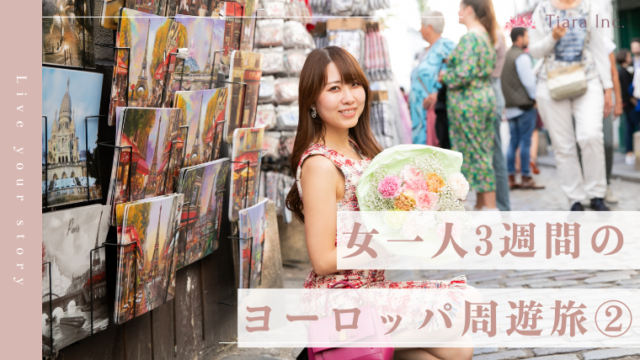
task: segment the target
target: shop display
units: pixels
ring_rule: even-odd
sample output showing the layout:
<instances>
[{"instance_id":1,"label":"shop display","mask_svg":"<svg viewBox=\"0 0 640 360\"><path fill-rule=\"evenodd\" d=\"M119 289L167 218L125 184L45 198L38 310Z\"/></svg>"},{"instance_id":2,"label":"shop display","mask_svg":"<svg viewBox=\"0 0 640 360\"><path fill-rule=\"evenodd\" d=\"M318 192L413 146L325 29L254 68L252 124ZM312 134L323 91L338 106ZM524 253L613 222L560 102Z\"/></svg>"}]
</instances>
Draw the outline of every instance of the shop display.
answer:
<instances>
[{"instance_id":1,"label":"shop display","mask_svg":"<svg viewBox=\"0 0 640 360\"><path fill-rule=\"evenodd\" d=\"M42 0L42 64L51 64L75 67L94 67L94 30L92 20L88 13L89 8L85 1L65 2L63 6L53 0Z\"/></svg>"},{"instance_id":2,"label":"shop display","mask_svg":"<svg viewBox=\"0 0 640 360\"><path fill-rule=\"evenodd\" d=\"M232 56L229 90L227 109L227 123L225 132L226 142L231 143L233 139L234 130L240 128L248 128L253 127L256 111L259 93L260 80L262 73L262 66L263 54L243 51L233 51Z\"/></svg>"},{"instance_id":3,"label":"shop display","mask_svg":"<svg viewBox=\"0 0 640 360\"><path fill-rule=\"evenodd\" d=\"M283 39L284 19L264 19L256 21L256 30L258 33L256 41L256 45L260 47L277 47L283 45Z\"/></svg>"},{"instance_id":4,"label":"shop display","mask_svg":"<svg viewBox=\"0 0 640 360\"><path fill-rule=\"evenodd\" d=\"M307 57L310 52L311 51L307 49L303 50L297 49L291 49L284 52L284 59L285 71L289 74L299 75L301 72Z\"/></svg>"},{"instance_id":5,"label":"shop display","mask_svg":"<svg viewBox=\"0 0 640 360\"><path fill-rule=\"evenodd\" d=\"M361 66L364 67L365 51L365 35L363 30L358 29L356 30L329 30L327 31L329 46L337 46L346 50L351 53Z\"/></svg>"},{"instance_id":6,"label":"shop display","mask_svg":"<svg viewBox=\"0 0 640 360\"><path fill-rule=\"evenodd\" d=\"M284 60L284 49L281 47L277 47L273 48L258 49L257 52L263 54L263 74L268 75L276 74L281 73L285 71Z\"/></svg>"},{"instance_id":7,"label":"shop display","mask_svg":"<svg viewBox=\"0 0 640 360\"><path fill-rule=\"evenodd\" d=\"M263 105L259 105L257 109L256 119L255 124L256 127L263 127L267 130L273 130L276 126L276 114L275 107L271 104L265 104Z\"/></svg>"},{"instance_id":8,"label":"shop display","mask_svg":"<svg viewBox=\"0 0 640 360\"><path fill-rule=\"evenodd\" d=\"M88 116L100 115L100 103L103 75L98 73L42 67L42 113L46 118L46 122L43 126L42 147L42 176L43 206L56 206L93 200L102 199L102 188L99 182L99 166L96 154L98 129L98 118L84 119Z\"/></svg>"},{"instance_id":9,"label":"shop display","mask_svg":"<svg viewBox=\"0 0 640 360\"><path fill-rule=\"evenodd\" d=\"M170 193L172 188L166 185L169 160L172 150L172 142L180 133L181 109L141 108L124 108L117 124L116 146L122 147L117 150L111 177L111 186L109 190L108 204L115 205L120 203L149 198L165 194L165 189Z\"/></svg>"},{"instance_id":10,"label":"shop display","mask_svg":"<svg viewBox=\"0 0 640 360\"><path fill-rule=\"evenodd\" d=\"M297 21L288 21L284 23L283 30L283 45L285 49L292 48L315 49L315 43L312 36L307 30L303 24Z\"/></svg>"},{"instance_id":11,"label":"shop display","mask_svg":"<svg viewBox=\"0 0 640 360\"><path fill-rule=\"evenodd\" d=\"M185 169L180 176L179 191L185 198L185 204L180 222L181 228L180 235L178 239L178 261L177 270L208 255L218 248L219 240L219 225L221 220L224 191L229 173L229 159L225 158Z\"/></svg>"},{"instance_id":12,"label":"shop display","mask_svg":"<svg viewBox=\"0 0 640 360\"><path fill-rule=\"evenodd\" d=\"M105 256L104 248L98 249L107 238L109 206L91 205L65 210L46 213L42 215L42 230L44 235L42 241L42 338L43 356L50 354L91 335L106 329L108 324L109 310L107 299Z\"/></svg>"},{"instance_id":13,"label":"shop display","mask_svg":"<svg viewBox=\"0 0 640 360\"><path fill-rule=\"evenodd\" d=\"M276 110L276 128L279 130L288 130L292 131L297 129L299 118L299 107L296 105L286 106L288 105L279 105Z\"/></svg>"},{"instance_id":14,"label":"shop display","mask_svg":"<svg viewBox=\"0 0 640 360\"><path fill-rule=\"evenodd\" d=\"M165 78L171 53L187 46L187 32L185 27L180 23L170 19L156 16L125 8L120 19L116 45L121 48L130 48L130 55L126 49L117 49L116 54L117 62L123 57L131 62L122 66L118 63L114 68L113 85L111 97L110 114L115 117L113 110L115 106L159 107L163 104L162 97L165 86ZM121 98L125 99L125 104L122 104ZM112 124L116 120L111 118Z\"/></svg>"},{"instance_id":15,"label":"shop display","mask_svg":"<svg viewBox=\"0 0 640 360\"><path fill-rule=\"evenodd\" d=\"M221 48L224 35L224 21L210 18L176 15L174 20L183 25L186 30L188 47L188 59L177 59L173 55L169 61L167 87L165 94L164 107L172 107L172 101L176 91L193 91L211 88L213 83L215 50Z\"/></svg>"},{"instance_id":16,"label":"shop display","mask_svg":"<svg viewBox=\"0 0 640 360\"><path fill-rule=\"evenodd\" d=\"M234 130L233 136L232 165L233 171L230 189L229 221L238 221L238 211L245 208L252 206L257 202L258 186L262 156L261 152L263 141L264 128L243 128Z\"/></svg>"},{"instance_id":17,"label":"shop display","mask_svg":"<svg viewBox=\"0 0 640 360\"><path fill-rule=\"evenodd\" d=\"M263 76L260 81L259 96L259 103L263 103L267 102L270 103L274 101L275 91L275 78L272 76Z\"/></svg>"},{"instance_id":18,"label":"shop display","mask_svg":"<svg viewBox=\"0 0 640 360\"><path fill-rule=\"evenodd\" d=\"M241 257L241 274L240 278L244 280L242 285L246 284L247 275L249 279L248 283L248 288L256 288L261 284L262 272L262 264L264 249L265 230L267 225L266 216L266 207L268 199L265 199L253 206L239 211L239 230L240 238L244 240L250 239L251 248L249 264L244 253ZM249 265L248 275L247 273L247 265Z\"/></svg>"},{"instance_id":19,"label":"shop display","mask_svg":"<svg viewBox=\"0 0 640 360\"><path fill-rule=\"evenodd\" d=\"M299 78L280 78L275 81L274 94L276 104L288 104L298 100Z\"/></svg>"},{"instance_id":20,"label":"shop display","mask_svg":"<svg viewBox=\"0 0 640 360\"><path fill-rule=\"evenodd\" d=\"M117 268L116 293L114 316L114 323L121 324L156 308L174 297L176 264L177 256L175 249L176 239L179 233L179 229L176 225L181 216L183 199L182 193L173 195L149 199L126 205L124 211L122 230L122 236L119 244L128 245L119 247Z\"/></svg>"}]
</instances>

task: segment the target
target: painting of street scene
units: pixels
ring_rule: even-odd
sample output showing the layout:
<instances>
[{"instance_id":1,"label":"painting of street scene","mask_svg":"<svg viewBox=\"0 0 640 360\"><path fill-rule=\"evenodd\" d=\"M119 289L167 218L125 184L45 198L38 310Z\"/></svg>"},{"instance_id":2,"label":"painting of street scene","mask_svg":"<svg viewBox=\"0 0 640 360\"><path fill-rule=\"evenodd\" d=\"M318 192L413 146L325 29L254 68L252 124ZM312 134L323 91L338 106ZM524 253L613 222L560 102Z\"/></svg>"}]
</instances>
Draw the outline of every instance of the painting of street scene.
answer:
<instances>
[{"instance_id":1,"label":"painting of street scene","mask_svg":"<svg viewBox=\"0 0 640 360\"><path fill-rule=\"evenodd\" d=\"M232 54L232 60L230 74L232 83L229 86L229 93L227 109L227 119L228 123L226 129L227 142L231 143L234 130L240 128L249 128L254 126L256 112L259 93L260 79L262 75L262 66L263 54L244 51L234 51ZM247 84L244 86L239 84L241 83Z\"/></svg>"},{"instance_id":2,"label":"painting of street scene","mask_svg":"<svg viewBox=\"0 0 640 360\"><path fill-rule=\"evenodd\" d=\"M193 91L206 89L210 89L213 85L213 78L215 61L219 61L221 54L214 52L221 49L224 33L224 21L210 18L176 15L174 20L179 24L183 25L187 35L188 51L188 59L179 59L171 58L169 67L168 78L168 86L166 92L165 107L170 107L171 103L169 99L173 99L176 91Z\"/></svg>"},{"instance_id":3,"label":"painting of street scene","mask_svg":"<svg viewBox=\"0 0 640 360\"><path fill-rule=\"evenodd\" d=\"M130 244L132 245L120 248L117 267L116 292L116 299L114 315L115 324L121 324L135 317L150 311L172 299L174 295L175 283L176 257L175 248L177 232L175 224L181 213L183 198L181 193L139 202L125 206L120 244Z\"/></svg>"},{"instance_id":4,"label":"painting of street scene","mask_svg":"<svg viewBox=\"0 0 640 360\"><path fill-rule=\"evenodd\" d=\"M114 115L114 108L118 106L141 107L161 107L170 57L179 48L187 46L186 30L183 25L164 17L155 16L124 7L119 24L116 45L121 48L130 48L130 54L125 50L119 49L116 53L117 66L114 67L113 86L110 104L110 114ZM115 119L111 118L111 123L115 123Z\"/></svg>"},{"instance_id":5,"label":"painting of street scene","mask_svg":"<svg viewBox=\"0 0 640 360\"><path fill-rule=\"evenodd\" d=\"M217 161L206 163L186 171L179 187L185 196L185 206L182 212L180 237L178 243L178 269L196 261L210 254L217 246L219 235L219 227L222 210L222 200L229 170L229 159L225 158Z\"/></svg>"},{"instance_id":6,"label":"painting of street scene","mask_svg":"<svg viewBox=\"0 0 640 360\"><path fill-rule=\"evenodd\" d=\"M207 105L207 113L211 107L215 106L214 121L214 130L211 145L212 151L211 160L216 160L220 158L220 154L222 143L224 136L224 130L226 122L224 118L226 111L228 88L221 88L214 105L213 98L207 101L206 97L202 102ZM209 133L207 135L207 141L211 138Z\"/></svg>"},{"instance_id":7,"label":"painting of street scene","mask_svg":"<svg viewBox=\"0 0 640 360\"><path fill-rule=\"evenodd\" d=\"M42 341L43 355L50 355L52 350L57 351L92 334L92 324L94 334L104 330L108 324L108 310L104 247L96 251L90 251L100 247L106 238L108 230L108 207L97 204L65 210L46 213L42 215L42 263Z\"/></svg>"},{"instance_id":8,"label":"painting of street scene","mask_svg":"<svg viewBox=\"0 0 640 360\"><path fill-rule=\"evenodd\" d=\"M266 217L266 207L268 199L265 199L255 205L246 209L240 210L239 215L239 219L240 237L246 239L251 238L250 270L249 281L249 288L257 288L261 283L264 243L267 224Z\"/></svg>"},{"instance_id":9,"label":"painting of street scene","mask_svg":"<svg viewBox=\"0 0 640 360\"><path fill-rule=\"evenodd\" d=\"M229 221L238 221L238 211L252 206L256 204L258 197L258 183L260 178L261 150L263 141L264 127L250 128L236 129L233 134L232 168L233 170L230 190Z\"/></svg>"},{"instance_id":10,"label":"painting of street scene","mask_svg":"<svg viewBox=\"0 0 640 360\"><path fill-rule=\"evenodd\" d=\"M88 0L42 0L42 43L43 63L75 67L84 67L93 68L95 64L94 53L93 24L90 16L91 4Z\"/></svg>"},{"instance_id":11,"label":"painting of street scene","mask_svg":"<svg viewBox=\"0 0 640 360\"><path fill-rule=\"evenodd\" d=\"M100 115L100 102L103 74L82 71L42 67L42 114L46 117L42 135L42 187L43 205L56 206L98 199L102 198L97 150L98 118L90 118L85 122L85 117Z\"/></svg>"},{"instance_id":12,"label":"painting of street scene","mask_svg":"<svg viewBox=\"0 0 640 360\"><path fill-rule=\"evenodd\" d=\"M116 185L110 190L114 192L109 198L113 198L114 205L126 202L149 198L165 194L165 188L170 190L170 176L167 177L169 160L172 152L180 150L171 149L173 145L172 137L178 136L180 128L181 109L143 108L129 108L123 111L121 129L116 137L116 145L123 147L114 161L111 180Z\"/></svg>"}]
</instances>

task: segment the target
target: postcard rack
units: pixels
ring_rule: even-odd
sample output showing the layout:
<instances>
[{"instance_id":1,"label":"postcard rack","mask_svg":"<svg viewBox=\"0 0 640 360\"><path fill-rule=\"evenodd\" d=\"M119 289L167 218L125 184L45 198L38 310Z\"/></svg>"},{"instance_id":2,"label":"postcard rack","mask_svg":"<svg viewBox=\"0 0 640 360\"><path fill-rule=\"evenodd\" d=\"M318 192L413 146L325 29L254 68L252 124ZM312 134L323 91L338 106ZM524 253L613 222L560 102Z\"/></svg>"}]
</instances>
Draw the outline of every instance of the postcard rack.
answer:
<instances>
[{"instance_id":1,"label":"postcard rack","mask_svg":"<svg viewBox=\"0 0 640 360\"><path fill-rule=\"evenodd\" d=\"M43 200L43 210L51 210L56 206L51 206L49 203L49 157L48 138L48 117L43 114L45 140L44 144L45 148L44 167L45 172L44 176L45 186ZM90 116L86 116L84 120L85 134L85 165L87 173L87 176L78 176L86 178L86 193L87 197L85 201L79 201L82 202L91 202L90 191L89 172L87 156L89 152L88 147L88 119L98 119L102 117L106 117L108 115L92 115ZM96 201L100 201L100 199L95 199Z\"/></svg>"},{"instance_id":2,"label":"postcard rack","mask_svg":"<svg viewBox=\"0 0 640 360\"><path fill-rule=\"evenodd\" d=\"M49 355L53 355L53 322L52 311L53 313L52 304L52 281L51 262L44 262L42 264L43 268L46 264L48 271L48 277L49 293L47 294L49 299L49 309L48 313L49 327L49 335L48 339L44 334L42 335L43 345L45 341L49 341Z\"/></svg>"}]
</instances>

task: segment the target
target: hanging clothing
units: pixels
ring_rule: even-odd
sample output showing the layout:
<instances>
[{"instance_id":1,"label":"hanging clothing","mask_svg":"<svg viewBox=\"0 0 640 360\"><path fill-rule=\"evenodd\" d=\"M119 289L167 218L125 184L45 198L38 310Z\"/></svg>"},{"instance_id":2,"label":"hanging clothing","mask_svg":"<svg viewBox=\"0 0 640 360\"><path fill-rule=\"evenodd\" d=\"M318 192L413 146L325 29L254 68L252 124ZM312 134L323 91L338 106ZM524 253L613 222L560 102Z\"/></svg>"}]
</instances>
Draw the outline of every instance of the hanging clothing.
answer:
<instances>
[{"instance_id":1,"label":"hanging clothing","mask_svg":"<svg viewBox=\"0 0 640 360\"><path fill-rule=\"evenodd\" d=\"M411 88L409 97L412 125L412 140L414 144L427 144L427 117L426 112L423 106L423 101L429 94L437 92L441 86L438 82L438 77L440 70L445 70L447 66L443 62L449 55L455 46L454 42L444 38L440 38L425 51L420 59L418 66L412 71L411 80Z\"/></svg>"}]
</instances>

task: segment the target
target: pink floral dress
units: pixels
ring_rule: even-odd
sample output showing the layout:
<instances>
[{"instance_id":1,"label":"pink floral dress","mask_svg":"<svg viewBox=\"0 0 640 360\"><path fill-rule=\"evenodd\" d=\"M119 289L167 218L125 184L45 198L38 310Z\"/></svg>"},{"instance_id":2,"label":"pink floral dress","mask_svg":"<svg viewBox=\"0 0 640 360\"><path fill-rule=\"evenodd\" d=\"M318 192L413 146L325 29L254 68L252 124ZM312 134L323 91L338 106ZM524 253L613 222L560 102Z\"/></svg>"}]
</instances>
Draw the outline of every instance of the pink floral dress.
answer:
<instances>
[{"instance_id":1,"label":"pink floral dress","mask_svg":"<svg viewBox=\"0 0 640 360\"><path fill-rule=\"evenodd\" d=\"M390 282L385 280L384 270L346 270L323 276L318 276L312 269L306 279L303 288L329 288L341 281L348 281L353 287L406 289L417 288L427 289L438 288L459 288L464 289L466 285L466 276L458 276L449 281L430 280L420 281ZM359 211L358 201L356 195L356 188L359 180L371 161L363 155L357 145L350 139L351 144L363 160L353 160L323 145L313 143L303 154L298 165L296 177L296 182L301 199L303 195L300 179L304 160L313 155L321 155L331 160L338 169L343 173L345 180L345 190L343 199L337 203L337 211ZM335 288L345 287L341 283Z\"/></svg>"}]
</instances>

